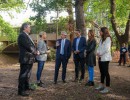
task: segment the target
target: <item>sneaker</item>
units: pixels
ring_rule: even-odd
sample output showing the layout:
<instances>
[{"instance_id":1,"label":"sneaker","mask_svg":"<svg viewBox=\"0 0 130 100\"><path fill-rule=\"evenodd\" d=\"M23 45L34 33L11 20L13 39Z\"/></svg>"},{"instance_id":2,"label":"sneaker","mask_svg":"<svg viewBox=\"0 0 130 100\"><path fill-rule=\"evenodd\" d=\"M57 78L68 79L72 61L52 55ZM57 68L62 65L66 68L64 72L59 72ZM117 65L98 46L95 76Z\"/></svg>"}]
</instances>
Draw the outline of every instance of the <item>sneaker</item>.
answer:
<instances>
[{"instance_id":1,"label":"sneaker","mask_svg":"<svg viewBox=\"0 0 130 100\"><path fill-rule=\"evenodd\" d=\"M101 92L100 90L100 93L104 94L109 92L109 89L108 88L104 88Z\"/></svg>"},{"instance_id":2,"label":"sneaker","mask_svg":"<svg viewBox=\"0 0 130 100\"><path fill-rule=\"evenodd\" d=\"M41 81L38 83L37 82L37 86L42 87L44 87L45 84Z\"/></svg>"},{"instance_id":3,"label":"sneaker","mask_svg":"<svg viewBox=\"0 0 130 100\"><path fill-rule=\"evenodd\" d=\"M103 90L105 88L101 85L99 85L99 86L94 89L96 90Z\"/></svg>"}]
</instances>

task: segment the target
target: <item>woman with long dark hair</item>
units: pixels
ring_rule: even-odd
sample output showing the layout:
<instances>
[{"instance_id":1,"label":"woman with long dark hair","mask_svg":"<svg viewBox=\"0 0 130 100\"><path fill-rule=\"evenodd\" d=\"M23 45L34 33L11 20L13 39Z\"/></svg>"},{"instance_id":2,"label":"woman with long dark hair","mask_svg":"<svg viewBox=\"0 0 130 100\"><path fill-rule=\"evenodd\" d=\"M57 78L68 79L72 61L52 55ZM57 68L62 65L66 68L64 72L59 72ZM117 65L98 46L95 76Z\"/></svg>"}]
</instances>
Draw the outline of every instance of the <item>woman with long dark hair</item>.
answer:
<instances>
[{"instance_id":1,"label":"woman with long dark hair","mask_svg":"<svg viewBox=\"0 0 130 100\"><path fill-rule=\"evenodd\" d=\"M101 36L101 40L98 47L97 51L97 55L100 59L100 63L99 67L101 76L100 78L101 80L99 86L95 89L98 90L102 90L99 92L103 93L107 93L109 92L110 82L109 67L109 63L112 59L111 52L111 41L112 43L111 38L109 31L107 27L102 27L100 31L100 34L102 34ZM105 79L106 81L106 86L104 83Z\"/></svg>"},{"instance_id":2,"label":"woman with long dark hair","mask_svg":"<svg viewBox=\"0 0 130 100\"><path fill-rule=\"evenodd\" d=\"M86 82L85 86L94 86L94 67L96 64L96 57L95 53L96 45L95 34L93 30L89 30L88 34L88 38L86 50L86 64L88 67L88 71L89 77L87 83Z\"/></svg>"}]
</instances>

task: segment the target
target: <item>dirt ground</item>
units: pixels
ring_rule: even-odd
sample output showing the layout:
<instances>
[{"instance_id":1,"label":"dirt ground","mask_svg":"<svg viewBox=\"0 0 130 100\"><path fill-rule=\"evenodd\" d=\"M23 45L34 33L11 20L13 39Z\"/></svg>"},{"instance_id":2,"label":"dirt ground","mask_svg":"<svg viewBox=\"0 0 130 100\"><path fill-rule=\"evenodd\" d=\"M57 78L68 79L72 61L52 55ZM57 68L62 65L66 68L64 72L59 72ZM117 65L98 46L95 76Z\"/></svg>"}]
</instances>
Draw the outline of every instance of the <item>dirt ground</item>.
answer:
<instances>
[{"instance_id":1,"label":"dirt ground","mask_svg":"<svg viewBox=\"0 0 130 100\"><path fill-rule=\"evenodd\" d=\"M42 75L42 80L45 84L45 87L43 88L39 87L34 91L28 91L30 92L30 96L28 97L22 97L17 95L18 76L19 72L19 64L11 64L5 65L7 64L1 65L0 66L0 100L130 100L130 67L124 66L116 66L119 64L112 62L111 61L110 66L111 84L111 89L110 93L106 94L101 94L97 91L93 89L96 87L86 87L84 86L87 79L87 70L86 73L86 79L81 83L77 83L73 82L74 78L74 65L72 60L70 60L68 64L66 81L68 82L66 83L62 83L61 76L61 69L60 71L58 80L58 84L53 84L54 70L54 66L55 62L46 62ZM36 74L37 64L35 63L32 70L31 80L30 78L31 83L35 83L36 81ZM95 69L95 86L97 86L99 82L99 78L100 76L98 66L96 66Z\"/></svg>"}]
</instances>

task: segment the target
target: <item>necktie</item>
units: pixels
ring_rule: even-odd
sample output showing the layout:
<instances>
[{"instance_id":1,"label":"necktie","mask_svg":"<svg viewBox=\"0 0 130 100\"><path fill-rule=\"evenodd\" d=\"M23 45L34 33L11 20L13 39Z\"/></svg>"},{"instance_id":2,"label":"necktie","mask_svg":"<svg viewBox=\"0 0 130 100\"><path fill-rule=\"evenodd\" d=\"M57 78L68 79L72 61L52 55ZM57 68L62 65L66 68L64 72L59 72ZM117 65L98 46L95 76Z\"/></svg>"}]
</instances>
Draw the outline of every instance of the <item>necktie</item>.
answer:
<instances>
[{"instance_id":1,"label":"necktie","mask_svg":"<svg viewBox=\"0 0 130 100\"><path fill-rule=\"evenodd\" d=\"M78 48L80 38L77 38L76 43L76 50L77 52Z\"/></svg>"},{"instance_id":2,"label":"necktie","mask_svg":"<svg viewBox=\"0 0 130 100\"><path fill-rule=\"evenodd\" d=\"M62 39L61 44L61 49L60 54L62 54L63 56L64 52L64 47L65 41L66 40Z\"/></svg>"}]
</instances>

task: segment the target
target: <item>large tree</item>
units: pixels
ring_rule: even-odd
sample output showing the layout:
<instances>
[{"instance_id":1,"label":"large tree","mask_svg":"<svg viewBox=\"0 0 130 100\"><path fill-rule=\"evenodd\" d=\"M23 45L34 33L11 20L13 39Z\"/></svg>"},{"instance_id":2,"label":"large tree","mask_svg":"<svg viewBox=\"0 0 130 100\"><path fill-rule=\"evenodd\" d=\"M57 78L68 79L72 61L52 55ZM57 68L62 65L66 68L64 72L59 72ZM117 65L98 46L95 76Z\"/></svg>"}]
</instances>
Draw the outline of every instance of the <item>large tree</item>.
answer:
<instances>
[{"instance_id":1,"label":"large tree","mask_svg":"<svg viewBox=\"0 0 130 100\"><path fill-rule=\"evenodd\" d=\"M74 31L75 25L73 17L74 17L73 14L73 4L72 6L73 2L72 0L68 0L67 4L66 5L67 10L69 17L68 23L67 26L68 31L70 35L70 40L72 44L74 36Z\"/></svg>"},{"instance_id":2,"label":"large tree","mask_svg":"<svg viewBox=\"0 0 130 100\"><path fill-rule=\"evenodd\" d=\"M86 9L84 10L88 11L84 13L86 13L86 19L89 21L94 23L94 25L100 27L105 26L110 27L108 28L112 31L110 32L114 31L114 34L120 45L125 42L126 44L129 40L129 21L130 15L129 17L130 7L130 1L128 0L88 0L90 1L86 3L85 6ZM98 24L95 24L96 23Z\"/></svg>"},{"instance_id":3,"label":"large tree","mask_svg":"<svg viewBox=\"0 0 130 100\"><path fill-rule=\"evenodd\" d=\"M76 28L81 30L83 36L87 35L86 34L86 29L85 25L86 27L85 23L84 12L84 4L86 0L75 0L75 7L76 21Z\"/></svg>"},{"instance_id":4,"label":"large tree","mask_svg":"<svg viewBox=\"0 0 130 100\"><path fill-rule=\"evenodd\" d=\"M75 24L74 26L73 11L73 7L75 4L76 22L76 28L81 30L82 31L82 35L86 35L85 22L84 17L84 13L83 8L84 2L87 0L42 0L38 1L34 1L31 5L31 7L34 9L32 10L37 12L37 15L34 17L43 16L45 15L47 11L53 11L62 12L63 10L67 11L69 16L68 25L67 24L68 31L70 35L71 40L73 39L74 35L74 28Z\"/></svg>"},{"instance_id":5,"label":"large tree","mask_svg":"<svg viewBox=\"0 0 130 100\"><path fill-rule=\"evenodd\" d=\"M130 1L124 1L126 0L118 2L121 4L121 3L125 3L126 5L127 6L120 5L122 8L122 9L117 9L116 5L117 7L116 2L117 4L116 0L110 0L110 5L111 5L110 9L111 7L110 13L112 14L111 19L112 27L118 40L121 46L123 42L124 43L128 43L129 40L130 42L130 13L129 9L130 11L129 7ZM127 19L126 26L124 32L125 33L120 34L120 32L119 32L117 23L116 18L116 13L122 12L120 11L123 9L124 11L124 15L129 16L125 19Z\"/></svg>"}]
</instances>

